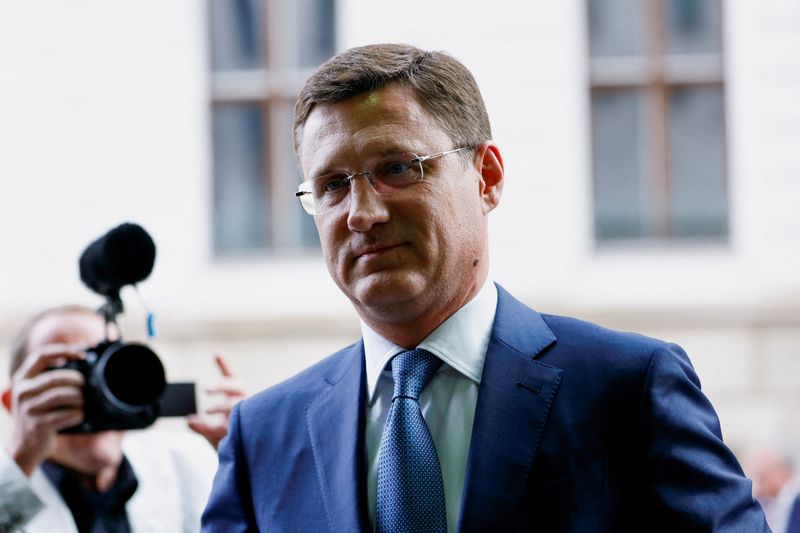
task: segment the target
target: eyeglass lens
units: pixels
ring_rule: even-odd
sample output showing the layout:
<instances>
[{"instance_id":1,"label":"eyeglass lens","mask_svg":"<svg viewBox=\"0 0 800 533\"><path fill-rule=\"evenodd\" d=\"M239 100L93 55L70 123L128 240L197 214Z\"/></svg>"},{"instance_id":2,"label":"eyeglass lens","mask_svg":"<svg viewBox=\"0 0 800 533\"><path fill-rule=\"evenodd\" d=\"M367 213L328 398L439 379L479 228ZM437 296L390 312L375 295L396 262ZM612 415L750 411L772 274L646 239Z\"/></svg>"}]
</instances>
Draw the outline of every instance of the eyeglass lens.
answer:
<instances>
[{"instance_id":1,"label":"eyeglass lens","mask_svg":"<svg viewBox=\"0 0 800 533\"><path fill-rule=\"evenodd\" d=\"M348 198L352 180L363 176L378 195L388 195L393 194L423 179L423 166L414 153L407 153L380 158L370 163L368 171L350 174L343 172L318 177L306 182L305 188L308 193L300 197L306 207L308 201L312 201L315 215L338 208Z\"/></svg>"}]
</instances>

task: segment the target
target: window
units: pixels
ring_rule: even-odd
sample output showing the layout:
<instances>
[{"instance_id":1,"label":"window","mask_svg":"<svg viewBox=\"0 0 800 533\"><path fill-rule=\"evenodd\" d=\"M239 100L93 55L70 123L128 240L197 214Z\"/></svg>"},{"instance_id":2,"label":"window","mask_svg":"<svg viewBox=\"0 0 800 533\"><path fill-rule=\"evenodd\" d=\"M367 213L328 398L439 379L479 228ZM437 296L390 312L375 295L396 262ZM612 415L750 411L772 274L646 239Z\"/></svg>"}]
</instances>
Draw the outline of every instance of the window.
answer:
<instances>
[{"instance_id":1,"label":"window","mask_svg":"<svg viewBox=\"0 0 800 533\"><path fill-rule=\"evenodd\" d=\"M723 76L720 0L588 0L589 23L595 238L599 241L629 239L726 238L728 230L728 204L725 166Z\"/></svg>"},{"instance_id":2,"label":"window","mask_svg":"<svg viewBox=\"0 0 800 533\"><path fill-rule=\"evenodd\" d=\"M241 252L290 250L318 245L313 219L304 214L293 196L300 178L292 151L292 128L294 100L302 84L315 68L331 56L334 50L334 0L209 0L212 111L213 201L213 242L217 255Z\"/></svg>"}]
</instances>

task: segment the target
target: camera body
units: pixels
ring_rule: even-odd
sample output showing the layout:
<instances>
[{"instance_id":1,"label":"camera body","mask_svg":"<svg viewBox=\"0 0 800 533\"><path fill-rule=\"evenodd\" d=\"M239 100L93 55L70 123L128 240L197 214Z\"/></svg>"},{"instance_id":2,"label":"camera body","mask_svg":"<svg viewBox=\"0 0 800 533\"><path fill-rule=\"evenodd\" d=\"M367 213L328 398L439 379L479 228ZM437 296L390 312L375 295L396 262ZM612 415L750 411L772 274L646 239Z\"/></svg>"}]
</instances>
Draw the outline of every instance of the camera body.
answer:
<instances>
[{"instance_id":1,"label":"camera body","mask_svg":"<svg viewBox=\"0 0 800 533\"><path fill-rule=\"evenodd\" d=\"M63 433L87 433L108 430L139 429L150 426L161 413L160 400L167 386L164 368L158 356L144 344L115 341L104 341L86 351L86 359L67 362L62 368L77 369L84 377L84 420L78 425L65 429Z\"/></svg>"},{"instance_id":2,"label":"camera body","mask_svg":"<svg viewBox=\"0 0 800 533\"><path fill-rule=\"evenodd\" d=\"M106 335L113 324L117 334L114 340L107 339L87 350L85 359L68 362L61 367L77 370L84 376L84 421L77 425L60 431L64 433L87 433L109 430L141 429L150 426L160 416L182 416L196 412L193 383L167 383L164 368L158 356L145 344L122 342L116 317L124 311L120 290L127 285L134 286L148 277L153 269L156 252L155 244L149 234L140 226L130 223L124 223L112 229L89 245L82 253L79 260L80 278L89 289L106 298L106 302L98 311L106 323Z\"/></svg>"}]
</instances>

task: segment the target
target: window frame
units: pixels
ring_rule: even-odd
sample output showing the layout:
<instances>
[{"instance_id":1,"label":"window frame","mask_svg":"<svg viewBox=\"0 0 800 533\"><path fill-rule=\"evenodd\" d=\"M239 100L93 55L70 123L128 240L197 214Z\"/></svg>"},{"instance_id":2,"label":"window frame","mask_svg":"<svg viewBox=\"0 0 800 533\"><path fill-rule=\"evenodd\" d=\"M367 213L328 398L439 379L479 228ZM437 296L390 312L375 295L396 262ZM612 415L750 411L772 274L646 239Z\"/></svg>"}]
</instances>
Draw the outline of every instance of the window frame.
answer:
<instances>
[{"instance_id":1,"label":"window frame","mask_svg":"<svg viewBox=\"0 0 800 533\"><path fill-rule=\"evenodd\" d=\"M249 249L220 249L215 242L211 245L215 256L260 253L276 253L315 250L316 246L304 242L303 225L285 222L295 219L302 210L298 202L293 201L298 182L295 178L299 172L293 153L293 136L291 130L287 134L286 125L293 123L294 103L301 87L317 67L302 67L292 63L299 54L299 47L288 22L296 18L297 3L278 0L258 0L261 7L262 62L257 68L235 69L216 69L209 65L211 118L216 108L224 106L246 106L259 108L263 122L262 171L264 201L268 207L264 223L266 242L265 246ZM332 21L335 40L337 20Z\"/></svg>"},{"instance_id":2,"label":"window frame","mask_svg":"<svg viewBox=\"0 0 800 533\"><path fill-rule=\"evenodd\" d=\"M666 0L644 0L644 55L597 57L588 46L589 70L589 97L592 102L596 93L629 89L641 92L646 103L643 124L643 135L646 145L646 172L651 185L647 206L649 231L637 237L599 237L595 231L595 242L606 242L672 239L694 239L698 237L682 237L674 235L670 221L670 189L671 185L669 100L672 90L684 88L714 87L719 89L723 108L722 125L722 171L725 181L726 202L729 206L725 104L724 31L723 7L721 0L713 0L719 21L717 35L718 53L672 53L668 52L666 9ZM725 234L708 238L728 240L730 225L730 209L728 209ZM592 168L592 187L598 187L593 163ZM591 30L587 19L587 33ZM591 143L592 153L596 149Z\"/></svg>"}]
</instances>

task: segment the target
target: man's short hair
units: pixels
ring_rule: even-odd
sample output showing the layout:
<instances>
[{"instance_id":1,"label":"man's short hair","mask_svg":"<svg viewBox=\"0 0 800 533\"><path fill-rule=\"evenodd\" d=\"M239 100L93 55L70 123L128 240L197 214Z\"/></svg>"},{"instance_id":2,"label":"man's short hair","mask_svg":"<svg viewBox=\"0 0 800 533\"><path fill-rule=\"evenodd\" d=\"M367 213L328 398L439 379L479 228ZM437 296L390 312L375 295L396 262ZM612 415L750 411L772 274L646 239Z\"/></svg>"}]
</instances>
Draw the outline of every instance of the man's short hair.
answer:
<instances>
[{"instance_id":1,"label":"man's short hair","mask_svg":"<svg viewBox=\"0 0 800 533\"><path fill-rule=\"evenodd\" d=\"M332 104L397 83L412 89L420 102L449 136L456 147L475 147L491 138L491 128L482 96L470 71L461 63L447 53L436 51L425 51L409 45L397 44L378 44L349 49L335 56L322 65L305 83L296 101L294 127L294 147L298 157L303 127L313 107L318 104Z\"/></svg>"},{"instance_id":2,"label":"man's short hair","mask_svg":"<svg viewBox=\"0 0 800 533\"><path fill-rule=\"evenodd\" d=\"M51 308L41 312L28 320L23 326L17 334L11 345L10 358L9 375L13 375L16 370L21 366L29 351L30 336L35 327L46 318L54 315L67 314L85 314L97 316L94 310L86 306L74 304L68 304Z\"/></svg>"}]
</instances>

